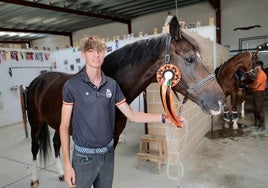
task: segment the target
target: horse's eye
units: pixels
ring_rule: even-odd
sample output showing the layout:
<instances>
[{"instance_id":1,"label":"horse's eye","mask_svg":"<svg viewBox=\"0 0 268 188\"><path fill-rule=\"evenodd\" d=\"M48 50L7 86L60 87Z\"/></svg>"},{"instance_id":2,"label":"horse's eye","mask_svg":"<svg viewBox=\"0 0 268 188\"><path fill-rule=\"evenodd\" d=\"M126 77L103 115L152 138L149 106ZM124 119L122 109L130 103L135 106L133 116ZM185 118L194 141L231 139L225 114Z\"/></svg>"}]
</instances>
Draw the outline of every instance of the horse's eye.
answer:
<instances>
[{"instance_id":1,"label":"horse's eye","mask_svg":"<svg viewBox=\"0 0 268 188\"><path fill-rule=\"evenodd\" d=\"M192 55L188 57L185 57L185 60L188 62L186 63L190 63L191 64L196 62L196 56L194 55Z\"/></svg>"}]
</instances>

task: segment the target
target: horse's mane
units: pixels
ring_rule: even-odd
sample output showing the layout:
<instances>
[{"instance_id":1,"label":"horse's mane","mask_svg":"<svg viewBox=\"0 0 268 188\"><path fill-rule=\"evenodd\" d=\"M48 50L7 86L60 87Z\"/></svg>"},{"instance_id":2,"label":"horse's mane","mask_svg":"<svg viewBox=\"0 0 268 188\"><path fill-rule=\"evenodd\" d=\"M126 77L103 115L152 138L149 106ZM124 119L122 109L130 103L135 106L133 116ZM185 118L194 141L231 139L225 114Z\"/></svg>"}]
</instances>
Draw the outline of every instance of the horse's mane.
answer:
<instances>
[{"instance_id":1,"label":"horse's mane","mask_svg":"<svg viewBox=\"0 0 268 188\"><path fill-rule=\"evenodd\" d=\"M164 34L162 34L162 35L143 40L140 40L130 44L128 44L106 56L102 67L105 71L105 73L110 72L115 72L127 66L136 64L140 64L149 60L153 61L158 59L165 46L166 39L168 35Z\"/></svg>"},{"instance_id":2,"label":"horse's mane","mask_svg":"<svg viewBox=\"0 0 268 188\"><path fill-rule=\"evenodd\" d=\"M230 58L231 59L228 61L232 61L236 58L240 57L241 56L245 56L245 54L248 54L251 59L252 55L250 52L241 52L243 53L239 53Z\"/></svg>"},{"instance_id":3,"label":"horse's mane","mask_svg":"<svg viewBox=\"0 0 268 188\"><path fill-rule=\"evenodd\" d=\"M241 57L239 56L245 56L245 54L248 54L251 59L252 57L254 55L249 52L244 52L236 54L229 59L225 61L216 68L219 68L223 65L225 64L237 62L237 59L235 62L234 59L239 58Z\"/></svg>"},{"instance_id":4,"label":"horse's mane","mask_svg":"<svg viewBox=\"0 0 268 188\"><path fill-rule=\"evenodd\" d=\"M161 34L161 35L154 37L152 37L148 39L136 41L136 42L126 45L119 49L113 52L105 57L104 62L102 68L106 74L110 75L114 73L119 70L121 70L125 67L131 65L136 65L149 61L155 62L159 57L162 53L163 50L166 46L166 40L169 35L170 34ZM200 47L196 40L188 35L182 31L181 30L181 35L182 39L186 41L192 45L194 51L196 51L200 52Z\"/></svg>"},{"instance_id":5,"label":"horse's mane","mask_svg":"<svg viewBox=\"0 0 268 188\"><path fill-rule=\"evenodd\" d=\"M225 66L229 67L228 66L232 68L233 69L235 64L238 63L241 58L245 58L245 54L246 56L247 54L250 59L256 56L255 54L247 51L245 52L244 52L236 54L229 59L225 61L217 67L214 71L215 74L217 78L218 76L218 74L222 67L224 66L227 67ZM236 72L236 74L240 72L239 71L241 72L241 69L238 69Z\"/></svg>"}]
</instances>

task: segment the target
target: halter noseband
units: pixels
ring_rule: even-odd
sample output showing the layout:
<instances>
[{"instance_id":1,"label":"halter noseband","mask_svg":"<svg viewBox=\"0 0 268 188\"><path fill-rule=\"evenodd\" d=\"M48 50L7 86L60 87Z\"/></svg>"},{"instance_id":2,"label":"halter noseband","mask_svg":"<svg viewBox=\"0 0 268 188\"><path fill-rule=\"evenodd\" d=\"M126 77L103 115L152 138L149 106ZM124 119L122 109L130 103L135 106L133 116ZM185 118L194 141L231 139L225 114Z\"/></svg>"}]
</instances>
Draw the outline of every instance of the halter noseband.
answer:
<instances>
[{"instance_id":1,"label":"halter noseband","mask_svg":"<svg viewBox=\"0 0 268 188\"><path fill-rule=\"evenodd\" d=\"M215 75L211 74L210 75L203 79L198 82L191 87L190 88L183 82L181 82L181 86L182 84L183 86L188 88L187 91L187 93L192 93L196 90L202 87L211 81L215 79Z\"/></svg>"}]
</instances>

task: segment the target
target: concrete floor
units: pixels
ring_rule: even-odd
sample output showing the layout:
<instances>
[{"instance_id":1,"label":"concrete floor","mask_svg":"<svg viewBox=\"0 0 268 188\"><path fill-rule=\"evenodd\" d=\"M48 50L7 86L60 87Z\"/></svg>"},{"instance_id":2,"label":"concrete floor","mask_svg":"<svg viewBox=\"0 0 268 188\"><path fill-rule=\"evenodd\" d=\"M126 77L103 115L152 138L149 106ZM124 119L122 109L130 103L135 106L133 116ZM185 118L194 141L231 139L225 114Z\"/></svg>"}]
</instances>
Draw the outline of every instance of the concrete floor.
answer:
<instances>
[{"instance_id":1,"label":"concrete floor","mask_svg":"<svg viewBox=\"0 0 268 188\"><path fill-rule=\"evenodd\" d=\"M268 154L268 130L261 132L257 132L249 127L253 123L252 119L253 117L249 104L246 108L246 118L239 120L241 126L238 130L226 129L222 129L222 121L215 122L213 134L210 132L205 136L187 160L183 161L183 171L181 166L172 166L171 170L173 177L183 172L183 176L176 179L170 179L166 173L167 165L163 165L161 174L158 174L157 164L141 160L140 169L135 169L136 155L138 149L139 139L143 134L144 129L142 124L136 124L128 123L124 133L125 137L125 141L120 143L116 149L116 160L114 184L113 188L147 188L151 187L160 188L164 187L171 188L263 188L268 187L268 162L267 158ZM29 138L26 139L22 124L17 124L0 128L0 187L5 188L30 188L31 168L32 156L30 150L31 146L31 142ZM46 168L41 166L38 172L40 184L40 188L65 188L68 186L63 182L58 182L54 157L51 158ZM268 102L266 99L266 128L268 120Z\"/></svg>"}]
</instances>

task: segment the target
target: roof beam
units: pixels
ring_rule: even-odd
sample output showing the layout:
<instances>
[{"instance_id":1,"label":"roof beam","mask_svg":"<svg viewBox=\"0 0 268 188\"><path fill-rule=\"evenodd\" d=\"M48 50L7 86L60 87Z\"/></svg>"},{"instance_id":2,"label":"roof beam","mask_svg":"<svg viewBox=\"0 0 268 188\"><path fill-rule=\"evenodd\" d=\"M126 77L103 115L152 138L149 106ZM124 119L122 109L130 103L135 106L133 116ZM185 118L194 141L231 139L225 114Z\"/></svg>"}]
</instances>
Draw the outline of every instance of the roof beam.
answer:
<instances>
[{"instance_id":1,"label":"roof beam","mask_svg":"<svg viewBox=\"0 0 268 188\"><path fill-rule=\"evenodd\" d=\"M4 41L0 40L0 43L5 44L28 44L29 48L31 48L31 42L29 41Z\"/></svg>"},{"instance_id":2,"label":"roof beam","mask_svg":"<svg viewBox=\"0 0 268 188\"><path fill-rule=\"evenodd\" d=\"M6 43L19 44L24 44L25 43L30 44L30 41L9 41L11 40L7 41L9 40L6 41L2 40L4 41L0 40L0 43Z\"/></svg>"}]
</instances>

